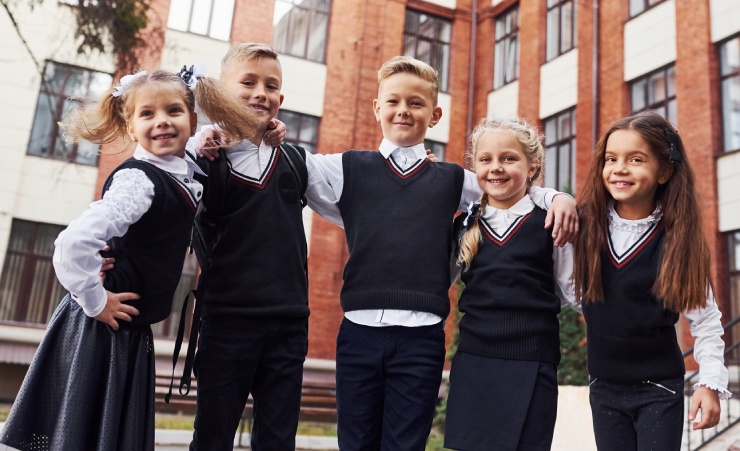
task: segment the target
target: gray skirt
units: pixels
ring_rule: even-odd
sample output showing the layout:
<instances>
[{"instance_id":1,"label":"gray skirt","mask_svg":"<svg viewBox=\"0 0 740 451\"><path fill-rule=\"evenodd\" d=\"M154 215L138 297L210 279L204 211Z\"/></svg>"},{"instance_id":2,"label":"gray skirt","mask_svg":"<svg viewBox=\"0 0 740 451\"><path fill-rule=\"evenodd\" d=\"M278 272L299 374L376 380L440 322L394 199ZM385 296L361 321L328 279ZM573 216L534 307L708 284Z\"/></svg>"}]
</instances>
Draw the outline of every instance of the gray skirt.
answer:
<instances>
[{"instance_id":1,"label":"gray skirt","mask_svg":"<svg viewBox=\"0 0 740 451\"><path fill-rule=\"evenodd\" d=\"M155 372L151 328L127 329L121 326L117 332L107 325L85 315L81 307L67 295L56 310L31 364L11 410L0 439L0 443L23 450L154 450L154 380Z\"/></svg>"}]
</instances>

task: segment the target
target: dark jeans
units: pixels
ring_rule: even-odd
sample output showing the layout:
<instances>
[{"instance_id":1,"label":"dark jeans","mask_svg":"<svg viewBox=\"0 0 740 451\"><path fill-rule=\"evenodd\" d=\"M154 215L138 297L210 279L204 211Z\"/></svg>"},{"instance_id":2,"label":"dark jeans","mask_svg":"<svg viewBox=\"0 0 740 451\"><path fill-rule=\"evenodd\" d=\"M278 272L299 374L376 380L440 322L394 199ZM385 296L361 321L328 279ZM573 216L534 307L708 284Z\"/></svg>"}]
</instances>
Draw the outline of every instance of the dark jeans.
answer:
<instances>
[{"instance_id":1,"label":"dark jeans","mask_svg":"<svg viewBox=\"0 0 740 451\"><path fill-rule=\"evenodd\" d=\"M342 451L357 450L391 450L395 451L424 450L431 427L440 386L445 354L445 337L443 323L430 326L414 327L373 327L358 325L344 318L338 336L336 365L339 446Z\"/></svg>"},{"instance_id":2,"label":"dark jeans","mask_svg":"<svg viewBox=\"0 0 740 451\"><path fill-rule=\"evenodd\" d=\"M615 384L596 379L590 384L590 401L597 448L601 451L630 451L634 450L645 451L680 451L684 414L683 378L672 379L631 384Z\"/></svg>"},{"instance_id":3,"label":"dark jeans","mask_svg":"<svg viewBox=\"0 0 740 451\"><path fill-rule=\"evenodd\" d=\"M194 435L189 449L207 451L232 449L236 431L250 391L254 400L251 450L294 450L300 403L304 361L307 350L307 318L251 318L218 316L203 319L200 328L200 335L194 369L197 380L197 403Z\"/></svg>"}]
</instances>

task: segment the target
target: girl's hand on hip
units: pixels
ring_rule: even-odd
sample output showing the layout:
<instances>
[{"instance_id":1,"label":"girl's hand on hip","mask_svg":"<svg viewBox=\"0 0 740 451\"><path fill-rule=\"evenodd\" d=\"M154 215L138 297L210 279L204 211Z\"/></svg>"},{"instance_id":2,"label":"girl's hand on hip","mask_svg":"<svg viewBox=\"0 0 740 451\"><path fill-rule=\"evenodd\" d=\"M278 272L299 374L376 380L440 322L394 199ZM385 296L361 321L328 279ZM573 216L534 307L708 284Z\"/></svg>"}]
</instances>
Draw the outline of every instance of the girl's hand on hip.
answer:
<instances>
[{"instance_id":1,"label":"girl's hand on hip","mask_svg":"<svg viewBox=\"0 0 740 451\"><path fill-rule=\"evenodd\" d=\"M137 316L140 312L134 307L123 302L139 299L139 294L127 292L121 293L114 293L107 291L107 302L102 312L93 318L99 321L107 324L116 331L119 327L118 320L132 321L132 315Z\"/></svg>"},{"instance_id":2,"label":"girl's hand on hip","mask_svg":"<svg viewBox=\"0 0 740 451\"><path fill-rule=\"evenodd\" d=\"M721 407L720 406L718 392L705 386L700 386L695 391L692 397L688 418L690 422L695 420L699 410L701 410L701 420L693 423L693 429L695 430L708 428L716 426L719 423Z\"/></svg>"}]
</instances>

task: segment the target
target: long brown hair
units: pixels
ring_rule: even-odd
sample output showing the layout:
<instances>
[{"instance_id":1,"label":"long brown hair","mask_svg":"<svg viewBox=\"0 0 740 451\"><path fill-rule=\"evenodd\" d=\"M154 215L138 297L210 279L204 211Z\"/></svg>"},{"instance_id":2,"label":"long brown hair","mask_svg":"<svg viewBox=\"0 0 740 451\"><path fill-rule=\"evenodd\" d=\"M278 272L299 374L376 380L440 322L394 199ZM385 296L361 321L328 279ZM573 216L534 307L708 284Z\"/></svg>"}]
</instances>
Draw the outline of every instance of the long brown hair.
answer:
<instances>
[{"instance_id":1,"label":"long brown hair","mask_svg":"<svg viewBox=\"0 0 740 451\"><path fill-rule=\"evenodd\" d=\"M527 190L531 187L532 181L538 177L541 171L544 152L542 145L542 137L537 130L521 118L505 119L485 119L480 120L470 137L471 145L467 156L475 169L475 157L479 140L485 133L500 130L508 132L519 142L522 151L526 157L529 164L535 164L537 168L535 173L527 180ZM473 259L477 253L482 236L480 230L479 220L476 218L463 234L460 240L460 249L457 262L464 270L470 267ZM483 214L488 203L487 193L483 192L480 199L479 217Z\"/></svg>"},{"instance_id":2,"label":"long brown hair","mask_svg":"<svg viewBox=\"0 0 740 451\"><path fill-rule=\"evenodd\" d=\"M579 203L580 232L575 243L576 248L574 269L575 289L585 304L604 299L602 280L601 261L608 230L608 205L613 199L604 185L602 173L605 165L605 155L608 139L616 131L623 130L635 132L643 139L660 162L662 168L672 169L672 174L666 183L658 187L654 201L662 210L665 235L662 261L652 291L666 309L682 311L705 306L708 290L711 286L710 271L710 256L703 232L703 225L695 189L694 174L687 159L682 140L670 123L656 112L646 111L616 121L598 141L591 163L588 176ZM674 148L681 160L674 163L668 160L671 152L668 136L673 132Z\"/></svg>"},{"instance_id":3,"label":"long brown hair","mask_svg":"<svg viewBox=\"0 0 740 451\"><path fill-rule=\"evenodd\" d=\"M257 133L258 119L253 111L239 99L232 96L221 86L219 81L208 77L200 77L192 90L177 74L160 70L149 73L137 74L135 78L123 88L112 88L96 102L88 102L81 108L74 110L65 116L61 125L64 130L64 139L69 142L76 142L83 139L99 144L111 143L120 137L130 141L127 126L133 113L136 94L138 90L153 83L160 83L164 89L170 89L182 95L190 113L195 112L196 100L199 107L212 123L218 125L231 143L235 144L242 140L252 140ZM120 95L114 96L118 89Z\"/></svg>"}]
</instances>

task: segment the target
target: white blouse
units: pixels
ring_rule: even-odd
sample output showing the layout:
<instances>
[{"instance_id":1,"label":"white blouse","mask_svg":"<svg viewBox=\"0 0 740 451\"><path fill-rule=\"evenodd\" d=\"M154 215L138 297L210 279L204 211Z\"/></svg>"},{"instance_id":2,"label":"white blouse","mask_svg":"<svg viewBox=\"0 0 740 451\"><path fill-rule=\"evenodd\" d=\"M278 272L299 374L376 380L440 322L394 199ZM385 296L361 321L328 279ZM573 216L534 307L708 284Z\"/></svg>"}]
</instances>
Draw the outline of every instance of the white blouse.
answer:
<instances>
[{"instance_id":1,"label":"white blouse","mask_svg":"<svg viewBox=\"0 0 740 451\"><path fill-rule=\"evenodd\" d=\"M724 364L724 342L721 338L724 332L721 321L721 313L710 289L705 307L683 312L690 326L691 335L695 338L694 349L694 358L699 365L699 380L694 386L695 390L698 386L705 386L718 392L720 399L728 399L732 394L727 390L729 373ZM620 217L611 205L609 212L609 231L614 251L619 254L623 253L636 243L645 233L648 229L662 218L662 213L659 207L647 218L635 220L627 220Z\"/></svg>"},{"instance_id":2,"label":"white blouse","mask_svg":"<svg viewBox=\"0 0 740 451\"><path fill-rule=\"evenodd\" d=\"M59 235L55 242L53 262L57 277L62 285L69 291L73 299L79 303L86 315L94 317L101 313L107 303L107 294L99 277L102 261L99 251L105 246L108 239L124 235L130 226L141 218L151 207L154 195L154 186L144 172L138 169L123 169L115 173L109 188L100 200L94 202ZM132 157L150 163L169 173L187 186L198 202L202 196L203 186L193 178L194 173L203 174L202 170L186 155L184 159L174 156L157 157L138 145Z\"/></svg>"}]
</instances>

